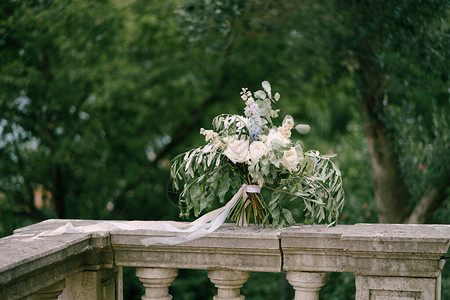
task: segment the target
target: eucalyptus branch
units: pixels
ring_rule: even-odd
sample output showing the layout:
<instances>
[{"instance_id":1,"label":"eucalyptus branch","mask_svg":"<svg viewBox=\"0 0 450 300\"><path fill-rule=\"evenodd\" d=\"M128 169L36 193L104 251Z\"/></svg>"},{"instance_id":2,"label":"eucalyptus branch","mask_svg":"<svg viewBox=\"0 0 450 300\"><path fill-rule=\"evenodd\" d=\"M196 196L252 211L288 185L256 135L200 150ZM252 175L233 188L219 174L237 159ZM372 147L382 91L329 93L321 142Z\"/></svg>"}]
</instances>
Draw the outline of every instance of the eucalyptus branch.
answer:
<instances>
[{"instance_id":1,"label":"eucalyptus branch","mask_svg":"<svg viewBox=\"0 0 450 300\"><path fill-rule=\"evenodd\" d=\"M301 199L309 220L336 224L344 197L340 172L327 156L320 155L318 151L309 151L305 153L298 144L293 144L289 139L294 123L292 116L286 116L281 127L273 126L272 119L278 117L278 110L273 110L271 103L281 98L277 92L272 99L271 87L268 82L262 82L263 89L253 94L246 89L241 90L241 98L246 102L245 117L226 114L218 115L213 121L213 130L201 129L201 134L205 135L206 146L192 149L176 157L171 170L171 174L177 187L181 189L180 202L186 205L184 213L189 214L189 210L194 209L195 216L211 204L216 193L222 202L230 187L239 188L243 184L257 184L270 190L275 195L267 205L260 193L249 193L248 197L241 196L233 206L228 217L239 225L247 220L255 223L281 227L295 222L291 212L287 209L281 206L282 201L288 200ZM177 186L180 181L184 181L184 185Z\"/></svg>"}]
</instances>

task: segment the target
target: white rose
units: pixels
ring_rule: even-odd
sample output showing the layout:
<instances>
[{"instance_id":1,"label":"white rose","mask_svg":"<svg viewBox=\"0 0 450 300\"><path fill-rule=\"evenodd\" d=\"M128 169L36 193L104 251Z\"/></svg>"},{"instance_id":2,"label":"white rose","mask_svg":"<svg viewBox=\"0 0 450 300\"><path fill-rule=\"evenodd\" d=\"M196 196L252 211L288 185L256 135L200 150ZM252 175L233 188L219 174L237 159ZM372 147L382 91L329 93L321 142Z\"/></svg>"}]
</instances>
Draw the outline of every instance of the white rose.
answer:
<instances>
[{"instance_id":1,"label":"white rose","mask_svg":"<svg viewBox=\"0 0 450 300\"><path fill-rule=\"evenodd\" d=\"M251 143L249 147L249 160L252 162L257 162L261 157L266 155L268 153L268 149L266 145L261 141L255 141Z\"/></svg>"},{"instance_id":2,"label":"white rose","mask_svg":"<svg viewBox=\"0 0 450 300\"><path fill-rule=\"evenodd\" d=\"M222 139L223 141L226 145L230 144L236 140L237 139L233 136L228 136L226 137L225 137Z\"/></svg>"},{"instance_id":3,"label":"white rose","mask_svg":"<svg viewBox=\"0 0 450 300\"><path fill-rule=\"evenodd\" d=\"M290 171L297 171L298 169L299 160L297 154L297 153L294 147L287 151L284 151L284 154L282 158L281 159L282 164Z\"/></svg>"},{"instance_id":4,"label":"white rose","mask_svg":"<svg viewBox=\"0 0 450 300\"><path fill-rule=\"evenodd\" d=\"M290 141L280 132L275 129L271 129L266 139L266 144L270 151L271 149L272 151L272 141L278 140L280 142L285 145L289 143Z\"/></svg>"},{"instance_id":5,"label":"white rose","mask_svg":"<svg viewBox=\"0 0 450 300\"><path fill-rule=\"evenodd\" d=\"M291 137L291 132L289 128L283 126L278 128L278 132L280 132L283 136L283 137L287 139Z\"/></svg>"},{"instance_id":6,"label":"white rose","mask_svg":"<svg viewBox=\"0 0 450 300\"><path fill-rule=\"evenodd\" d=\"M248 160L249 145L249 141L245 140L234 140L232 143L228 144L227 148L224 152L224 156L225 155L234 163L238 163L244 162Z\"/></svg>"}]
</instances>

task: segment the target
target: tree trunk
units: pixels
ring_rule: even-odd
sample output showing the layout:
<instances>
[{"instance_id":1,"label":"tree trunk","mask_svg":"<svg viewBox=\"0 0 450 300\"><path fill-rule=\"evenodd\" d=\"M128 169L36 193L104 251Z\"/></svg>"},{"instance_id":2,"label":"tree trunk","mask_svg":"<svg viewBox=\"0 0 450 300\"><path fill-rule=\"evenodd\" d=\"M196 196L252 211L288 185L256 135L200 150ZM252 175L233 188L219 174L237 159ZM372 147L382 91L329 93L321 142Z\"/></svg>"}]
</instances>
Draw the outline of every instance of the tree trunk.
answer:
<instances>
[{"instance_id":1,"label":"tree trunk","mask_svg":"<svg viewBox=\"0 0 450 300\"><path fill-rule=\"evenodd\" d=\"M444 201L447 196L444 191L440 191L436 186L432 186L432 187L425 191L420 200L417 204L409 217L405 221L405 223L410 224L422 224L427 223L434 213Z\"/></svg>"},{"instance_id":2,"label":"tree trunk","mask_svg":"<svg viewBox=\"0 0 450 300\"><path fill-rule=\"evenodd\" d=\"M362 106L365 134L367 139L369 152L372 166L376 203L377 201L378 218L380 223L402 223L408 214L408 205L407 207L408 192L397 168L395 156L394 145L388 136L387 132L386 125L375 116L369 101L363 100Z\"/></svg>"},{"instance_id":3,"label":"tree trunk","mask_svg":"<svg viewBox=\"0 0 450 300\"><path fill-rule=\"evenodd\" d=\"M409 194L404 181L398 168L397 157L392 137L389 133L389 129L385 120L385 111L387 107L383 103L388 83L384 66L384 46L385 30L383 26L383 15L373 19L371 8L369 10L367 5L354 1L352 5L353 33L356 42L351 52L355 54L354 58L357 64L356 71L356 81L359 87L359 91L365 135L367 140L369 153L371 161L375 195L378 213L378 222L383 223L402 223L409 215L408 202ZM368 26L363 26L367 22L373 22ZM361 28L367 29L363 32Z\"/></svg>"}]
</instances>

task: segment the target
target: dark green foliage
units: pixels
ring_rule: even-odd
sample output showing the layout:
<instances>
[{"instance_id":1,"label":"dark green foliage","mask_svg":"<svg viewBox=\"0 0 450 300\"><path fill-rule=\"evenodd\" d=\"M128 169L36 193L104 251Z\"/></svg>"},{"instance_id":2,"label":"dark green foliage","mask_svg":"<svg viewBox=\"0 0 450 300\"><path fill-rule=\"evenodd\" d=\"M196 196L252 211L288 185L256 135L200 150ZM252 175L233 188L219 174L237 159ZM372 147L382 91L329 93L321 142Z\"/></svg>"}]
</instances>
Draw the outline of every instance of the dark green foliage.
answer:
<instances>
[{"instance_id":1,"label":"dark green foliage","mask_svg":"<svg viewBox=\"0 0 450 300\"><path fill-rule=\"evenodd\" d=\"M169 193L169 160L189 147L199 146L204 138L197 131L202 127L210 130L212 117L222 113L241 113L242 101L238 96L241 87L258 88L261 81L268 80L282 96L281 112L291 114L297 122L311 124L311 133L303 139L306 150L317 149L324 153L333 152L339 154L335 160L342 172L346 201L340 223L377 222L377 214L369 153L365 139L360 105L363 94L374 78L379 79L384 88L377 90L377 117L387 125L389 136L394 142L398 168L407 188L407 206L411 211L427 190L436 187L442 198L428 222L449 224L450 207L448 183L450 174L448 69L449 63L449 1L268 1L144 0L125 1L45 0L37 1L1 0L0 5L0 236L9 235L14 229L48 218L137 219L178 219L177 196ZM171 289L176 299L186 294L187 299L209 299L214 291L204 271L182 271ZM278 299L289 293L280 288L280 274L253 274L242 290L248 299ZM321 294L324 299L352 299L354 280L351 274L333 274ZM449 298L449 263L443 270L442 299ZM126 288L136 300L142 292L140 283ZM36 193L43 196L43 209L35 205ZM303 221L297 207L290 207L296 220ZM134 270L126 269L127 278L134 278Z\"/></svg>"},{"instance_id":2,"label":"dark green foliage","mask_svg":"<svg viewBox=\"0 0 450 300\"><path fill-rule=\"evenodd\" d=\"M355 299L355 275L351 273L330 273L330 275L326 285L321 289L320 294L320 299L329 299L350 300Z\"/></svg>"},{"instance_id":3,"label":"dark green foliage","mask_svg":"<svg viewBox=\"0 0 450 300\"><path fill-rule=\"evenodd\" d=\"M207 270L179 270L179 274L176 279L170 287L170 291L172 295L177 295L177 298L184 300L209 299L212 299L213 295L215 295L216 289L207 276Z\"/></svg>"}]
</instances>

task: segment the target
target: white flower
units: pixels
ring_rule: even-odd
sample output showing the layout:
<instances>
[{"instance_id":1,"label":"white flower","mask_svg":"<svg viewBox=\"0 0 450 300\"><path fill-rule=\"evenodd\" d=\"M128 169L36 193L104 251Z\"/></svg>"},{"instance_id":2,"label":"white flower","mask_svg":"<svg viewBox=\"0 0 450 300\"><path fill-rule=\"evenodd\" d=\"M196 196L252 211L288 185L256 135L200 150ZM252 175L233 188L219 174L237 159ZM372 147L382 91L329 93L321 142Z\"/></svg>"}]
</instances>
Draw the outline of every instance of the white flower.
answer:
<instances>
[{"instance_id":1,"label":"white flower","mask_svg":"<svg viewBox=\"0 0 450 300\"><path fill-rule=\"evenodd\" d=\"M288 115L286 115L283 121L282 126L290 130L294 127L294 120L292 116Z\"/></svg>"},{"instance_id":2,"label":"white flower","mask_svg":"<svg viewBox=\"0 0 450 300\"><path fill-rule=\"evenodd\" d=\"M249 89L247 88L242 88L242 91L240 92L241 96L241 99L245 101L247 101L248 97L251 97L251 92L247 90Z\"/></svg>"},{"instance_id":3,"label":"white flower","mask_svg":"<svg viewBox=\"0 0 450 300\"><path fill-rule=\"evenodd\" d=\"M256 141L259 140L262 129L262 126L266 124L267 121L262 118L260 109L258 105L252 97L249 97L247 101L246 102L246 106L244 110L245 115L248 117L248 123L247 125L251 139Z\"/></svg>"},{"instance_id":4,"label":"white flower","mask_svg":"<svg viewBox=\"0 0 450 300\"><path fill-rule=\"evenodd\" d=\"M283 144L285 145L291 142L281 133L275 129L271 128L273 129L270 129L268 136L267 134L266 142L265 142L270 151L271 149L272 151L272 142L276 140L277 140Z\"/></svg>"},{"instance_id":5,"label":"white flower","mask_svg":"<svg viewBox=\"0 0 450 300\"><path fill-rule=\"evenodd\" d=\"M289 139L291 136L291 130L294 126L294 121L292 116L288 115L286 115L286 116L284 119L281 127L278 127L278 132L279 132L285 137L283 138Z\"/></svg>"},{"instance_id":6,"label":"white flower","mask_svg":"<svg viewBox=\"0 0 450 300\"><path fill-rule=\"evenodd\" d=\"M206 130L203 128L201 128L200 133L201 134L205 136L205 139L207 142L214 139L218 137L218 133L217 133L212 130Z\"/></svg>"},{"instance_id":7,"label":"white flower","mask_svg":"<svg viewBox=\"0 0 450 300\"><path fill-rule=\"evenodd\" d=\"M234 163L240 163L244 162L248 160L249 145L249 141L247 140L234 140L232 143L228 144L227 148L224 152L224 156L225 155Z\"/></svg>"},{"instance_id":8,"label":"white flower","mask_svg":"<svg viewBox=\"0 0 450 300\"><path fill-rule=\"evenodd\" d=\"M261 157L266 155L268 153L268 149L266 145L261 141L255 141L251 143L249 147L249 158L250 162L257 162Z\"/></svg>"},{"instance_id":9,"label":"white flower","mask_svg":"<svg viewBox=\"0 0 450 300\"><path fill-rule=\"evenodd\" d=\"M291 130L289 128L282 126L283 127L278 127L278 132L282 134L284 138L288 139L289 138L291 137Z\"/></svg>"},{"instance_id":10,"label":"white flower","mask_svg":"<svg viewBox=\"0 0 450 300\"><path fill-rule=\"evenodd\" d=\"M297 153L294 147L293 146L290 150L286 151L284 151L284 154L282 158L281 159L282 164L291 172L293 171L297 171L298 170L299 160L297 154Z\"/></svg>"},{"instance_id":11,"label":"white flower","mask_svg":"<svg viewBox=\"0 0 450 300\"><path fill-rule=\"evenodd\" d=\"M226 137L225 137L221 140L227 145L228 145L232 143L236 140L236 137L234 136L228 136Z\"/></svg>"}]
</instances>

